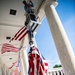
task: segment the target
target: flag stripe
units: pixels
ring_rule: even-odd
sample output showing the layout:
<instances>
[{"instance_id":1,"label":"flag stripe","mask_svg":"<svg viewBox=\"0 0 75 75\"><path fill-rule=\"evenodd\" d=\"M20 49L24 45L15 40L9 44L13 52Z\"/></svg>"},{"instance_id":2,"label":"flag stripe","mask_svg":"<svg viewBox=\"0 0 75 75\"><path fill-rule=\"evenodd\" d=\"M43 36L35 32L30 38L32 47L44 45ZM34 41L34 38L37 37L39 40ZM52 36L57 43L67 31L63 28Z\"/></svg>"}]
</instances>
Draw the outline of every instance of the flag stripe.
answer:
<instances>
[{"instance_id":1,"label":"flag stripe","mask_svg":"<svg viewBox=\"0 0 75 75\"><path fill-rule=\"evenodd\" d=\"M23 39L21 38L25 38L24 37L28 32L27 30L25 34L24 32L24 36L23 34L19 39L19 41Z\"/></svg>"},{"instance_id":2,"label":"flag stripe","mask_svg":"<svg viewBox=\"0 0 75 75\"><path fill-rule=\"evenodd\" d=\"M44 65L47 66L48 66L48 63L45 62Z\"/></svg>"},{"instance_id":3,"label":"flag stripe","mask_svg":"<svg viewBox=\"0 0 75 75\"><path fill-rule=\"evenodd\" d=\"M25 36L28 32L27 28L24 26L14 35L14 36L10 41L10 42L14 40L16 40L21 41Z\"/></svg>"},{"instance_id":4,"label":"flag stripe","mask_svg":"<svg viewBox=\"0 0 75 75\"><path fill-rule=\"evenodd\" d=\"M37 28L39 24L38 23L32 31L33 32L34 32L36 28Z\"/></svg>"},{"instance_id":5,"label":"flag stripe","mask_svg":"<svg viewBox=\"0 0 75 75\"><path fill-rule=\"evenodd\" d=\"M29 65L29 75L46 75L48 68L48 64L45 60L45 58L43 62L43 59L37 48L33 46L32 48L31 46L29 53L28 52Z\"/></svg>"},{"instance_id":6,"label":"flag stripe","mask_svg":"<svg viewBox=\"0 0 75 75\"><path fill-rule=\"evenodd\" d=\"M25 32L26 28L25 28L20 32L19 32L15 38L16 41L20 35L24 32Z\"/></svg>"},{"instance_id":7,"label":"flag stripe","mask_svg":"<svg viewBox=\"0 0 75 75\"><path fill-rule=\"evenodd\" d=\"M19 32L24 28L26 27L24 25L15 35L14 37L16 37Z\"/></svg>"},{"instance_id":8,"label":"flag stripe","mask_svg":"<svg viewBox=\"0 0 75 75\"><path fill-rule=\"evenodd\" d=\"M17 66L15 65L19 62L18 61L14 62L11 66L12 67L9 67L10 70L13 66Z\"/></svg>"},{"instance_id":9,"label":"flag stripe","mask_svg":"<svg viewBox=\"0 0 75 75\"><path fill-rule=\"evenodd\" d=\"M9 52L18 52L19 50L19 48L13 46L13 45L5 43L5 44L2 45L1 53L4 54L2 53Z\"/></svg>"},{"instance_id":10,"label":"flag stripe","mask_svg":"<svg viewBox=\"0 0 75 75\"><path fill-rule=\"evenodd\" d=\"M35 23L33 23L31 27L31 29L34 27Z\"/></svg>"}]
</instances>

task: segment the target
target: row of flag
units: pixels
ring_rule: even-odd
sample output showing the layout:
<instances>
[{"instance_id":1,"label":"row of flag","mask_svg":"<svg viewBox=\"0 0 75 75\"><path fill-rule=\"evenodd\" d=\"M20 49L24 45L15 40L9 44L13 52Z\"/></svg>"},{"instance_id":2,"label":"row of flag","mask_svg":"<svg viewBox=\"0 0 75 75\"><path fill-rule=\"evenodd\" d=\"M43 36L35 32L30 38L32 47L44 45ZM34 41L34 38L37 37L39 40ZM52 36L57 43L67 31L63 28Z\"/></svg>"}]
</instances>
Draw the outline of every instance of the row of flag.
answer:
<instances>
[{"instance_id":1,"label":"row of flag","mask_svg":"<svg viewBox=\"0 0 75 75\"><path fill-rule=\"evenodd\" d=\"M25 36L28 32L27 28L24 26L14 35L14 36L10 41L10 42L14 40L16 40L21 41Z\"/></svg>"},{"instance_id":2,"label":"row of flag","mask_svg":"<svg viewBox=\"0 0 75 75\"><path fill-rule=\"evenodd\" d=\"M23 26L14 36L10 41L10 42L14 40L16 40L20 41L24 38L26 34L28 34L29 31L26 26ZM38 22L37 24L35 23L33 23L31 27L33 33L35 31L38 26ZM36 24L36 25L35 26L35 24Z\"/></svg>"},{"instance_id":3,"label":"row of flag","mask_svg":"<svg viewBox=\"0 0 75 75\"><path fill-rule=\"evenodd\" d=\"M21 41L25 36L28 32L27 28L24 26L13 36L15 37L11 38L12 39L8 42L10 42L14 40L16 40ZM18 52L19 50L19 48L17 48L10 44L4 43L2 47L2 51L1 49L2 53L2 54L6 52Z\"/></svg>"},{"instance_id":4,"label":"row of flag","mask_svg":"<svg viewBox=\"0 0 75 75\"><path fill-rule=\"evenodd\" d=\"M48 69L48 62L45 60L45 58L42 56L39 51L38 48L35 47L34 45L33 47L30 48L30 51L28 52L28 59L29 59L29 70L28 70L28 75L46 75ZM28 33L28 31L24 25L14 36L10 41L10 42L14 40L18 40L18 41L21 41L25 36ZM1 53L3 54L3 53L5 53L5 52L19 52L20 49L16 47L13 46L13 45L7 43L3 44L2 49L1 49ZM8 68L11 69L12 67L15 66L15 65L17 62L15 62ZM13 73L13 75L19 75L19 74ZM16 71L13 71L16 72ZM16 67L16 68L18 68ZM16 69L15 69L16 70Z\"/></svg>"},{"instance_id":5,"label":"row of flag","mask_svg":"<svg viewBox=\"0 0 75 75\"><path fill-rule=\"evenodd\" d=\"M40 53L38 49L34 46L32 47L31 47L29 52L28 53L29 65L29 69L28 74L31 75L37 75L35 74L40 75L45 75L47 73L48 69L48 63L45 59ZM13 45L5 43L6 44L3 44L2 48L1 52L2 50L2 54L6 52L18 52L19 50L20 49L13 46ZM9 68L10 70L14 65L15 67L17 63L18 65L18 61L14 62ZM16 70L16 69L15 68L15 70ZM15 71L14 70L14 72L15 72Z\"/></svg>"}]
</instances>

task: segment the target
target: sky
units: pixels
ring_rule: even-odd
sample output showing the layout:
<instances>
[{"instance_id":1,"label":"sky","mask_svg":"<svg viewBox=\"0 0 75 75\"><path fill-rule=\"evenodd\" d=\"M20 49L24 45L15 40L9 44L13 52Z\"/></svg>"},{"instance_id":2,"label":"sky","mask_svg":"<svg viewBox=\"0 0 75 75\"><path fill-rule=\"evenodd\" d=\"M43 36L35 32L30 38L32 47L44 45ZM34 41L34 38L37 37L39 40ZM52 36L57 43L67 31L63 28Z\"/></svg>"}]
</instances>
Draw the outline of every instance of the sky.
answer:
<instances>
[{"instance_id":1,"label":"sky","mask_svg":"<svg viewBox=\"0 0 75 75\"><path fill-rule=\"evenodd\" d=\"M43 55L48 62L49 63L49 67L51 68L55 65L57 64L61 64L59 59L55 45L53 40L52 35L50 30L49 25L45 16L44 20L43 20L41 25L37 32L36 37L37 46L42 55ZM73 50L75 54L75 0L58 0L58 4L56 8L55 8L58 14L64 28L68 38L73 49Z\"/></svg>"}]
</instances>

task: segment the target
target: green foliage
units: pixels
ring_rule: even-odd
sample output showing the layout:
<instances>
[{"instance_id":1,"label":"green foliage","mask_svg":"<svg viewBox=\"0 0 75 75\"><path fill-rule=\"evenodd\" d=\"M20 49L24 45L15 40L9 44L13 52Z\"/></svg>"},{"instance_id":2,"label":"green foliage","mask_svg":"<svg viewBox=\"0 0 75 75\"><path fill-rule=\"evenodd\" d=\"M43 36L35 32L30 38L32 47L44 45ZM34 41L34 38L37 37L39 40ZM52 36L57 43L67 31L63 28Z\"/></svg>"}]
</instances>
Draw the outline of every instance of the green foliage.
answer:
<instances>
[{"instance_id":1,"label":"green foliage","mask_svg":"<svg viewBox=\"0 0 75 75\"><path fill-rule=\"evenodd\" d=\"M58 68L63 66L61 65L56 64L53 68Z\"/></svg>"}]
</instances>

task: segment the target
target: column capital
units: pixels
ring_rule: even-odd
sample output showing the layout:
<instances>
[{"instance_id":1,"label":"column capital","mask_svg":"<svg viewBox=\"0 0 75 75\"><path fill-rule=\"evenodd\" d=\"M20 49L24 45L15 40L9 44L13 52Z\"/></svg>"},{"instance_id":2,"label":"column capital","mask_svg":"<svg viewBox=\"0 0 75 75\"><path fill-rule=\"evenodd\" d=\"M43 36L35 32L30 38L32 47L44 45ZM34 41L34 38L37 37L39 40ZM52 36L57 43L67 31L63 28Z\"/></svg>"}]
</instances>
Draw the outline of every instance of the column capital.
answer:
<instances>
[{"instance_id":1,"label":"column capital","mask_svg":"<svg viewBox=\"0 0 75 75\"><path fill-rule=\"evenodd\" d=\"M50 5L54 5L55 8L58 4L57 0L46 0L44 4L44 8L47 4L47 6Z\"/></svg>"},{"instance_id":2,"label":"column capital","mask_svg":"<svg viewBox=\"0 0 75 75\"><path fill-rule=\"evenodd\" d=\"M43 1L43 3L41 5L39 9L42 9L46 7L44 6L54 5L54 7L56 7L58 3L57 0L47 0Z\"/></svg>"}]
</instances>

